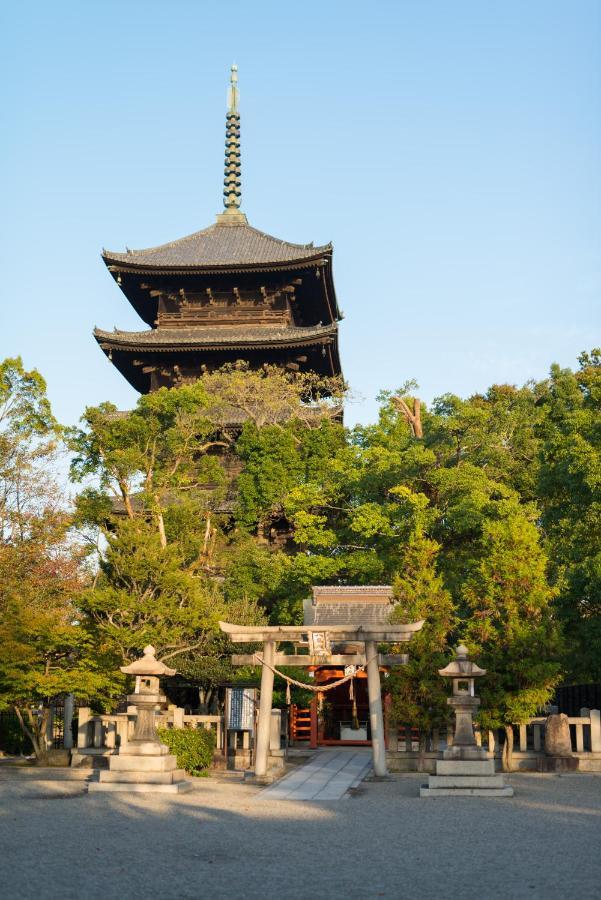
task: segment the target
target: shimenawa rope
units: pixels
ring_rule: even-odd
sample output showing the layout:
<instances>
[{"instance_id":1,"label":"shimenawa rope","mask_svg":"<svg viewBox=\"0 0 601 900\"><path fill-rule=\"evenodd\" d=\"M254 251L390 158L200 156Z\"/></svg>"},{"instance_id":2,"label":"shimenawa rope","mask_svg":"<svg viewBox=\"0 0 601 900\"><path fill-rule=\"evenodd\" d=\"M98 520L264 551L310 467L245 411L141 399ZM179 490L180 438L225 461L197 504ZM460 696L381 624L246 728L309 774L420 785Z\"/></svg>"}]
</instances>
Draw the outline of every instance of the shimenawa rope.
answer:
<instances>
[{"instance_id":1,"label":"shimenawa rope","mask_svg":"<svg viewBox=\"0 0 601 900\"><path fill-rule=\"evenodd\" d=\"M333 689L355 677L359 671L365 671L368 664L377 658L378 654L369 659L366 663L356 667L355 671L328 685L322 686L311 685L299 681L281 672L274 667L265 662L263 658L257 652L254 655L261 665L265 665L269 669L288 683L313 692L325 692Z\"/></svg>"}]
</instances>

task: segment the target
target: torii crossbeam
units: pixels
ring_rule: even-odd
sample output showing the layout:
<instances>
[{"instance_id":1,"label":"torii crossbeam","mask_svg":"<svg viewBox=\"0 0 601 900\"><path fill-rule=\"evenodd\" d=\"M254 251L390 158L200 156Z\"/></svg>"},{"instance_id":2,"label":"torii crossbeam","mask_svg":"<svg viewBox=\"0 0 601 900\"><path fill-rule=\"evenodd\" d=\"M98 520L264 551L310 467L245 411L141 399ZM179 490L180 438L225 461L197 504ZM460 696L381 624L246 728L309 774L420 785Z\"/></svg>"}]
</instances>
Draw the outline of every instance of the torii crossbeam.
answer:
<instances>
[{"instance_id":1,"label":"torii crossbeam","mask_svg":"<svg viewBox=\"0 0 601 900\"><path fill-rule=\"evenodd\" d=\"M360 664L366 664L374 772L377 777L385 777L387 773L379 666L385 659L387 664L401 664L407 661L405 655L389 655L381 658L377 650L377 643L397 643L408 642L425 624L422 620L414 623L394 625L354 626L348 625L286 626L240 626L225 622L219 622L220 627L233 643L263 642L260 702L255 757L255 776L259 779L266 779L267 772L270 724L273 692L274 674L273 668L277 664L300 666L321 665L344 659L345 664L356 663L357 654L329 653L294 655L276 654L277 642L314 645L319 635L327 636L327 645L334 643L364 643L365 653ZM233 664L243 665L257 661L252 653L232 656Z\"/></svg>"}]
</instances>

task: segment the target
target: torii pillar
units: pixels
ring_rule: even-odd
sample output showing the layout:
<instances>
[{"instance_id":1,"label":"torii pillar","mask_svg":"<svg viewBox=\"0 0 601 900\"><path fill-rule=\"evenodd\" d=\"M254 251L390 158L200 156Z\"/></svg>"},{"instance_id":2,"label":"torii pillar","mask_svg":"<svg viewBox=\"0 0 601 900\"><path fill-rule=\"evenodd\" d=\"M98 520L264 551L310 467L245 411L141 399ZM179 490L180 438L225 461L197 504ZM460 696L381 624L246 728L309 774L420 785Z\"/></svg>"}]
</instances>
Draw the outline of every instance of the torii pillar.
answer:
<instances>
[{"instance_id":1,"label":"torii pillar","mask_svg":"<svg viewBox=\"0 0 601 900\"><path fill-rule=\"evenodd\" d=\"M367 664L368 696L374 772L375 776L385 778L388 774L386 762L386 754L384 724L379 667L379 659L376 641L365 641L365 652Z\"/></svg>"},{"instance_id":2,"label":"torii pillar","mask_svg":"<svg viewBox=\"0 0 601 900\"><path fill-rule=\"evenodd\" d=\"M266 778L267 774L273 693L274 677L273 667L275 662L275 642L267 640L264 644L263 651L263 662L261 674L261 679L259 713L255 751L255 776L259 779Z\"/></svg>"}]
</instances>

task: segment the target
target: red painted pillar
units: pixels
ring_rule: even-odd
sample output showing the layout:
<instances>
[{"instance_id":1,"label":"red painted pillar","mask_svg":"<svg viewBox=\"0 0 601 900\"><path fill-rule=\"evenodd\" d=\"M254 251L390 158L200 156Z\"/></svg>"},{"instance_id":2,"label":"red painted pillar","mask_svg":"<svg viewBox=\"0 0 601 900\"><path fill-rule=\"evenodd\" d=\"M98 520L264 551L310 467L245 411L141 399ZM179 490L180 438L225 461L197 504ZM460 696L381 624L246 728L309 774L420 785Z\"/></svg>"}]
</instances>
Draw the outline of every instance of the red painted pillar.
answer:
<instances>
[{"instance_id":1,"label":"red painted pillar","mask_svg":"<svg viewBox=\"0 0 601 900\"><path fill-rule=\"evenodd\" d=\"M311 749L316 749L318 745L317 743L318 731L318 698L316 692L312 698L310 708L310 743L309 745Z\"/></svg>"}]
</instances>

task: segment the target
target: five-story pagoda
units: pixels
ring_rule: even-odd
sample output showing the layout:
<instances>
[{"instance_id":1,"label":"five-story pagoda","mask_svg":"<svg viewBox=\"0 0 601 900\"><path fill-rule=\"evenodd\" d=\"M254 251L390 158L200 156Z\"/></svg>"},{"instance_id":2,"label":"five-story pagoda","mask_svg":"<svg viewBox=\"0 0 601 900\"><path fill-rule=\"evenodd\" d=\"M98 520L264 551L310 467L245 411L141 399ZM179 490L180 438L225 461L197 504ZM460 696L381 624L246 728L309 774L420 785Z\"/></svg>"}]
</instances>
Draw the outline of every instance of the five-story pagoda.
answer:
<instances>
[{"instance_id":1,"label":"five-story pagoda","mask_svg":"<svg viewBox=\"0 0 601 900\"><path fill-rule=\"evenodd\" d=\"M274 238L250 226L240 207L240 120L236 65L231 68L226 130L224 209L213 225L188 236L154 248L121 252L103 251L103 261L136 311L151 328L134 332L93 330L99 345L133 387L143 393L192 381L204 372L242 360L254 368L271 363L295 371L309 371L328 376L341 374L337 342L339 313L332 276L332 245L319 246L294 244Z\"/></svg>"}]
</instances>

